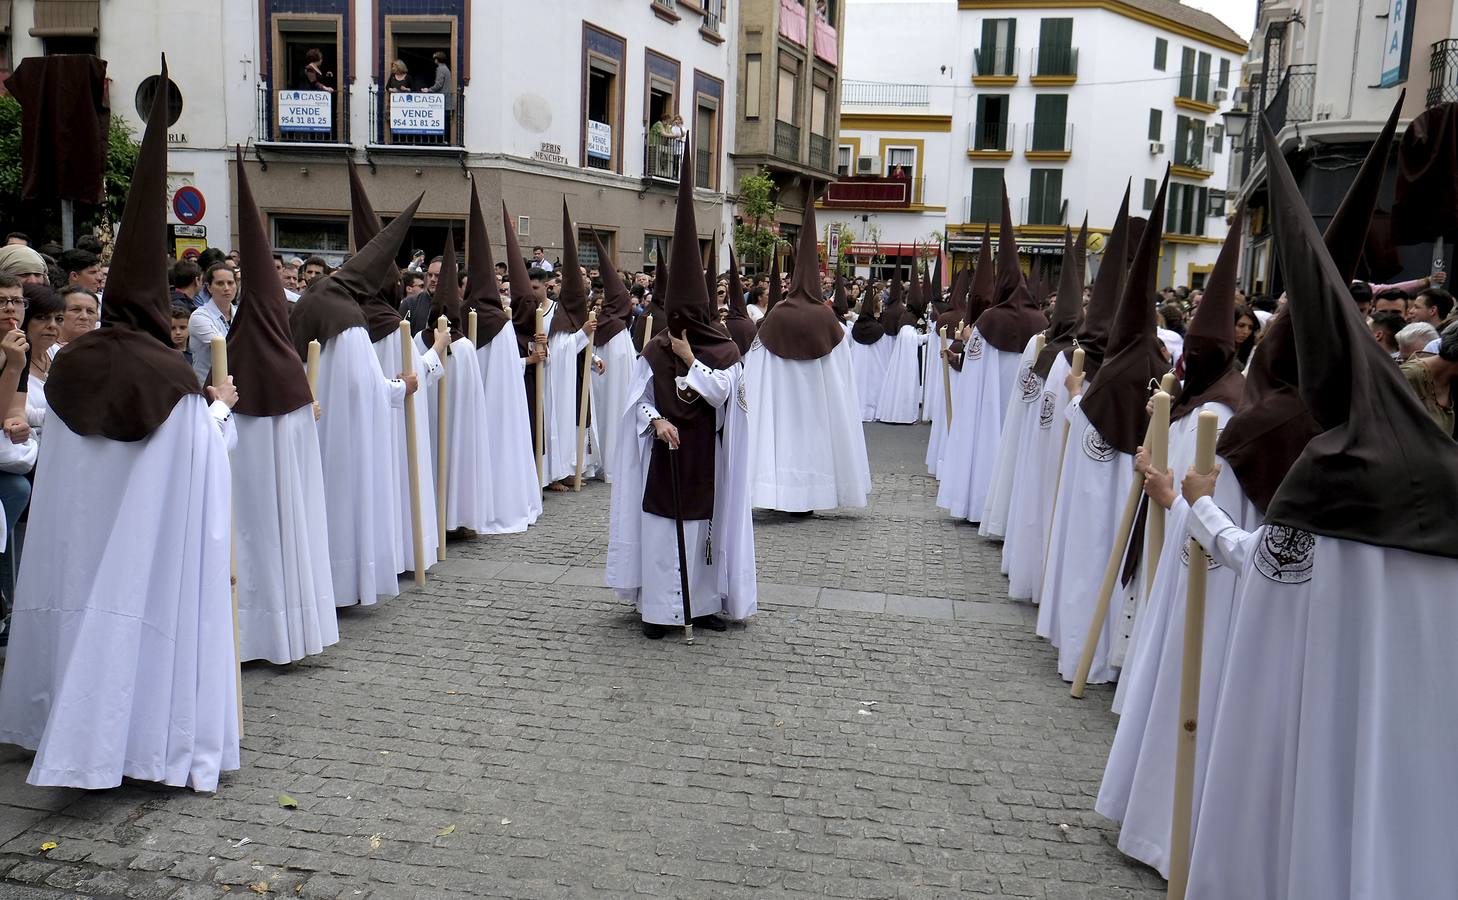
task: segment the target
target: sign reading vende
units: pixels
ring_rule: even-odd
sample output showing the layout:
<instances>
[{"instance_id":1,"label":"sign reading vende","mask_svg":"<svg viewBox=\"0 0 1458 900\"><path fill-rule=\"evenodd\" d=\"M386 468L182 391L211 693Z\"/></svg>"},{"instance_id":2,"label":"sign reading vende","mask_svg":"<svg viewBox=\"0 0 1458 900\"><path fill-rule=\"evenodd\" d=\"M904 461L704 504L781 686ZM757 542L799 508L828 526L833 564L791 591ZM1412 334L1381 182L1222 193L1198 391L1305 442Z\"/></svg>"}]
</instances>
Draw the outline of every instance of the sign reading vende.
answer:
<instances>
[{"instance_id":1,"label":"sign reading vende","mask_svg":"<svg viewBox=\"0 0 1458 900\"><path fill-rule=\"evenodd\" d=\"M445 131L445 93L390 93L388 106L389 126L392 133L399 134L444 135Z\"/></svg>"},{"instance_id":2,"label":"sign reading vende","mask_svg":"<svg viewBox=\"0 0 1458 900\"><path fill-rule=\"evenodd\" d=\"M332 94L322 91L278 91L277 105L278 127L281 132L295 133L299 132L326 133L332 131Z\"/></svg>"},{"instance_id":3,"label":"sign reading vende","mask_svg":"<svg viewBox=\"0 0 1458 900\"><path fill-rule=\"evenodd\" d=\"M612 130L610 125L592 120L587 121L587 136L586 152L589 157L601 159L612 159Z\"/></svg>"}]
</instances>

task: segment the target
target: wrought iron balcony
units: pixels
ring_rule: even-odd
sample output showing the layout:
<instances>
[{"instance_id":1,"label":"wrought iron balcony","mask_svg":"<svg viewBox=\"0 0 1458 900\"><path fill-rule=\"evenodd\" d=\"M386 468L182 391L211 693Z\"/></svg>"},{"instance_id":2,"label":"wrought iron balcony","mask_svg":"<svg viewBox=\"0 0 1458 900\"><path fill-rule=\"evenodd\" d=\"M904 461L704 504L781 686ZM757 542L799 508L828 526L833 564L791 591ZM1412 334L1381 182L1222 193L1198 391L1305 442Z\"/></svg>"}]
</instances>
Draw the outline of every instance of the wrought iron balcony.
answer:
<instances>
[{"instance_id":1,"label":"wrought iron balcony","mask_svg":"<svg viewBox=\"0 0 1458 900\"><path fill-rule=\"evenodd\" d=\"M679 176L683 159L685 140L678 138L662 138L655 136L651 132L645 137L644 154L644 180L666 182L676 184L679 180Z\"/></svg>"},{"instance_id":2,"label":"wrought iron balcony","mask_svg":"<svg viewBox=\"0 0 1458 900\"><path fill-rule=\"evenodd\" d=\"M1444 102L1458 102L1458 38L1448 38L1432 44L1430 60L1430 83L1426 97L1426 107L1432 107Z\"/></svg>"},{"instance_id":3,"label":"wrought iron balcony","mask_svg":"<svg viewBox=\"0 0 1458 900\"><path fill-rule=\"evenodd\" d=\"M829 184L821 202L825 208L858 209L899 209L922 203L924 179L905 177L858 177L840 178Z\"/></svg>"},{"instance_id":4,"label":"wrought iron balcony","mask_svg":"<svg viewBox=\"0 0 1458 900\"><path fill-rule=\"evenodd\" d=\"M1071 152L1073 125L1062 121L1035 122L1026 127L1025 148L1028 152L1045 152L1066 153Z\"/></svg>"},{"instance_id":5,"label":"wrought iron balcony","mask_svg":"<svg viewBox=\"0 0 1458 900\"><path fill-rule=\"evenodd\" d=\"M841 106L924 107L930 106L929 85L892 84L853 80L842 81Z\"/></svg>"},{"instance_id":6,"label":"wrought iron balcony","mask_svg":"<svg viewBox=\"0 0 1458 900\"><path fill-rule=\"evenodd\" d=\"M1012 47L996 47L986 53L982 48L974 49L974 74L978 77L1005 77L1017 75L1017 50Z\"/></svg>"},{"instance_id":7,"label":"wrought iron balcony","mask_svg":"<svg viewBox=\"0 0 1458 900\"><path fill-rule=\"evenodd\" d=\"M349 94L347 90L331 92L317 91L273 90L266 81L259 81L256 92L256 109L259 140L265 143L281 143L303 146L316 145L335 146L349 144Z\"/></svg>"},{"instance_id":8,"label":"wrought iron balcony","mask_svg":"<svg viewBox=\"0 0 1458 900\"><path fill-rule=\"evenodd\" d=\"M969 127L968 145L970 150L980 152L1012 152L1011 138L1015 131L1015 125L1006 121L989 120L972 122Z\"/></svg>"},{"instance_id":9,"label":"wrought iron balcony","mask_svg":"<svg viewBox=\"0 0 1458 900\"><path fill-rule=\"evenodd\" d=\"M801 159L800 147L801 141L801 129L793 124L777 120L775 126L774 155L785 160L798 163Z\"/></svg>"},{"instance_id":10,"label":"wrought iron balcony","mask_svg":"<svg viewBox=\"0 0 1458 900\"><path fill-rule=\"evenodd\" d=\"M1067 224L1067 201L1060 197L1049 196L1040 198L1022 198L1021 203L1022 223L1029 226L1055 226Z\"/></svg>"},{"instance_id":11,"label":"wrought iron balcony","mask_svg":"<svg viewBox=\"0 0 1458 900\"><path fill-rule=\"evenodd\" d=\"M1078 67L1078 48L1065 46L1054 45L1033 48L1033 66L1032 77L1073 77L1077 75Z\"/></svg>"},{"instance_id":12,"label":"wrought iron balcony","mask_svg":"<svg viewBox=\"0 0 1458 900\"><path fill-rule=\"evenodd\" d=\"M829 138L812 133L809 142L809 165L813 168L825 171L831 170L831 146Z\"/></svg>"},{"instance_id":13,"label":"wrought iron balcony","mask_svg":"<svg viewBox=\"0 0 1458 900\"><path fill-rule=\"evenodd\" d=\"M463 92L458 90L441 93L417 92L395 92L381 89L376 83L369 86L370 104L370 141L372 146L436 148L463 148L462 114L464 109Z\"/></svg>"}]
</instances>

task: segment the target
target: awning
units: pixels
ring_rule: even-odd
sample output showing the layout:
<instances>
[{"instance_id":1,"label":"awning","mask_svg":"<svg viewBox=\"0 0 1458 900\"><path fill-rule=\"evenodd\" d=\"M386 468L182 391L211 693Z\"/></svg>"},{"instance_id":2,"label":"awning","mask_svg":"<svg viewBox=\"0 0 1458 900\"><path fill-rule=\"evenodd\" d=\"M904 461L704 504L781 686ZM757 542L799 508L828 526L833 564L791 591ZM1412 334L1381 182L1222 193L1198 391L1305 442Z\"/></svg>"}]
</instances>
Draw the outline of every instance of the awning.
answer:
<instances>
[{"instance_id":1,"label":"awning","mask_svg":"<svg viewBox=\"0 0 1458 900\"><path fill-rule=\"evenodd\" d=\"M99 36L99 0L36 0L34 8L34 25L29 32L33 37Z\"/></svg>"}]
</instances>

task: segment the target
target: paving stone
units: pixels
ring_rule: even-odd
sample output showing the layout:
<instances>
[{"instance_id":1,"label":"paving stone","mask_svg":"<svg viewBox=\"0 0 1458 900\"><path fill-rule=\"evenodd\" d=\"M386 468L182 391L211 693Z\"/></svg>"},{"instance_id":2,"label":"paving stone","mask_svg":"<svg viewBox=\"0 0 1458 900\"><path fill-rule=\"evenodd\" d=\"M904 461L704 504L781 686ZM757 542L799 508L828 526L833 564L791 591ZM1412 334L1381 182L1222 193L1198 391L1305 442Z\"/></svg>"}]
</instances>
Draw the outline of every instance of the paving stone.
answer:
<instances>
[{"instance_id":1,"label":"paving stone","mask_svg":"<svg viewBox=\"0 0 1458 900\"><path fill-rule=\"evenodd\" d=\"M827 588L821 591L817 605L823 609L878 613L885 611L886 597L885 593Z\"/></svg>"},{"instance_id":2,"label":"paving stone","mask_svg":"<svg viewBox=\"0 0 1458 900\"><path fill-rule=\"evenodd\" d=\"M885 597L885 612L889 615L942 619L952 619L954 615L954 607L960 605L949 599L941 598L915 597L891 594Z\"/></svg>"},{"instance_id":3,"label":"paving stone","mask_svg":"<svg viewBox=\"0 0 1458 900\"><path fill-rule=\"evenodd\" d=\"M821 588L816 586L779 584L765 581L762 576L757 586L759 603L763 606L772 608L777 606L816 607Z\"/></svg>"}]
</instances>

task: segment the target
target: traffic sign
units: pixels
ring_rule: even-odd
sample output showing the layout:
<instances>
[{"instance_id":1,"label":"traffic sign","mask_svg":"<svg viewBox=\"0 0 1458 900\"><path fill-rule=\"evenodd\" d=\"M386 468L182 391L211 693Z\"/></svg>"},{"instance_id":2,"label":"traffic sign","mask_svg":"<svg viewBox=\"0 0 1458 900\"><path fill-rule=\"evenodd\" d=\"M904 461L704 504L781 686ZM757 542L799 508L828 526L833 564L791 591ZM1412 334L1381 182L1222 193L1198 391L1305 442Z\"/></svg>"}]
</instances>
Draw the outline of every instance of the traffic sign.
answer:
<instances>
[{"instance_id":1,"label":"traffic sign","mask_svg":"<svg viewBox=\"0 0 1458 900\"><path fill-rule=\"evenodd\" d=\"M175 192L172 201L173 210L179 220L186 225L194 225L202 219L206 208L203 195L196 187L189 185L184 185Z\"/></svg>"}]
</instances>

